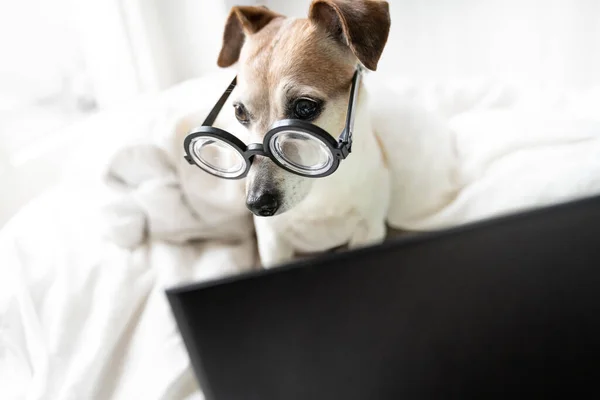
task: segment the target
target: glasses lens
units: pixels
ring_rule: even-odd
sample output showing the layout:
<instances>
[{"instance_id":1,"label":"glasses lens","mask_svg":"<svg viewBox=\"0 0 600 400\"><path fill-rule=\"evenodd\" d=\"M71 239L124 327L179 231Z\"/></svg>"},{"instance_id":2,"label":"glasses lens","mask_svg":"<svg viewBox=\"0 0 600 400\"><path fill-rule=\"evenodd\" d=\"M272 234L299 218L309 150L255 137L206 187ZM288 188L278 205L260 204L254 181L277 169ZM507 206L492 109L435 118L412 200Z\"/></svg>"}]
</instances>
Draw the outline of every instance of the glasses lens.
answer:
<instances>
[{"instance_id":1,"label":"glasses lens","mask_svg":"<svg viewBox=\"0 0 600 400\"><path fill-rule=\"evenodd\" d=\"M227 142L211 137L199 137L192 140L190 147L190 152L193 158L200 167L205 170L216 175L227 178L234 178L239 176L245 171L246 165L246 161L239 151Z\"/></svg>"},{"instance_id":2,"label":"glasses lens","mask_svg":"<svg viewBox=\"0 0 600 400\"><path fill-rule=\"evenodd\" d=\"M333 164L334 158L329 148L325 143L314 136L301 131L286 130L276 133L271 139L269 145L271 152L278 161L289 169L298 173L305 175L318 175L328 171Z\"/></svg>"}]
</instances>

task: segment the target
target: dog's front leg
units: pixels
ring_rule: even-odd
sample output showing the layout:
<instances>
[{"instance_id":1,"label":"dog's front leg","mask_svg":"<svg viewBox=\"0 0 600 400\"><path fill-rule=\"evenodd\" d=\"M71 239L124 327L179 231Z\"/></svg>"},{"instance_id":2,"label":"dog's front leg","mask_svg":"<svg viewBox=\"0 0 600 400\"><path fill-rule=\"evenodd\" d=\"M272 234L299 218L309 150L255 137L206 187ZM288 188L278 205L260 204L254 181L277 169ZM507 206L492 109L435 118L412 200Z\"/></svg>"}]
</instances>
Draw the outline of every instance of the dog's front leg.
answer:
<instances>
[{"instance_id":1,"label":"dog's front leg","mask_svg":"<svg viewBox=\"0 0 600 400\"><path fill-rule=\"evenodd\" d=\"M383 219L363 219L352 235L348 244L348 248L351 249L367 246L378 244L384 241L386 234L386 227Z\"/></svg>"},{"instance_id":2,"label":"dog's front leg","mask_svg":"<svg viewBox=\"0 0 600 400\"><path fill-rule=\"evenodd\" d=\"M265 218L255 218L255 224L258 248L261 264L265 268L271 268L292 260L294 256L294 249L277 231L270 227Z\"/></svg>"}]
</instances>

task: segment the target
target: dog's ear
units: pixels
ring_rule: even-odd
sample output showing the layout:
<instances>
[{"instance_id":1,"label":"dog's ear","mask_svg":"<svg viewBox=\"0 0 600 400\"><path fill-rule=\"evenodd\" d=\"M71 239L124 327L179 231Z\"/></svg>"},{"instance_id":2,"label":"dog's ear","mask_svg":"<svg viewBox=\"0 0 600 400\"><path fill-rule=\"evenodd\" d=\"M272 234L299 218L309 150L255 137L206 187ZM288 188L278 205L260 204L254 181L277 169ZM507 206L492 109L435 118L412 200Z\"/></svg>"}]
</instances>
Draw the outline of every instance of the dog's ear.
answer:
<instances>
[{"instance_id":1,"label":"dog's ear","mask_svg":"<svg viewBox=\"0 0 600 400\"><path fill-rule=\"evenodd\" d=\"M354 54L364 66L371 70L375 71L388 38L391 22L389 12L389 5L387 1L377 0L314 0L310 6L309 19L326 29L329 34L349 47Z\"/></svg>"},{"instance_id":2,"label":"dog's ear","mask_svg":"<svg viewBox=\"0 0 600 400\"><path fill-rule=\"evenodd\" d=\"M218 59L217 64L221 67L228 67L234 64L238 60L246 35L250 35L259 31L275 18L282 16L263 6L236 6L231 9L225 25L222 47Z\"/></svg>"}]
</instances>

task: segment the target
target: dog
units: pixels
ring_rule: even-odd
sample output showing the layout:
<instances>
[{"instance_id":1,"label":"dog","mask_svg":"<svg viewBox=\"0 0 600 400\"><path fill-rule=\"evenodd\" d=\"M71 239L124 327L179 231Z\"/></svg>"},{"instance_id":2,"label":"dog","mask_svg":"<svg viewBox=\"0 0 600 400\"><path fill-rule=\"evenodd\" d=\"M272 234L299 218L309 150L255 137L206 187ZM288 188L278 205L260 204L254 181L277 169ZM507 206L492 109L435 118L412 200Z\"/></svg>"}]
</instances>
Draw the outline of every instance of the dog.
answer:
<instances>
[{"instance_id":1,"label":"dog","mask_svg":"<svg viewBox=\"0 0 600 400\"><path fill-rule=\"evenodd\" d=\"M238 131L244 143L262 143L265 134L274 122L285 118L306 119L332 135L338 135L344 128L353 75L358 65L375 72L386 44L391 24L388 2L378 0L313 0L307 18L288 18L262 6L234 6L226 21L218 65L224 68L235 66L237 73L237 88L232 92L234 110L228 111L235 115L244 129ZM246 205L254 217L260 259L263 267L268 268L287 262L299 254L321 252L343 246L351 249L381 242L387 233L385 221L390 197L389 171L369 118L367 93L362 85L358 89L352 152L332 175L320 178L303 177L284 170L267 157L255 157L245 180ZM293 108L301 99L303 109ZM270 209L264 217L265 202Z\"/></svg>"},{"instance_id":2,"label":"dog","mask_svg":"<svg viewBox=\"0 0 600 400\"><path fill-rule=\"evenodd\" d=\"M210 129L225 130L243 152L256 151L273 124L285 119L306 119L333 143L345 126L350 97L355 99L353 140L351 151L332 174L316 178L303 177L278 166L270 154L263 151L246 158L242 179L223 179L191 165L189 149L185 143L200 126L204 126L215 100L208 94L223 88L214 75L204 79L199 89L178 97L156 124L156 146L123 150L115 157L107 175L133 185L108 207L111 217L118 208L117 221L107 217L107 235L124 247L134 247L148 238L180 243L202 239L228 240L257 238L260 264L267 268L285 263L298 256L346 247L355 248L378 243L385 239L387 226L404 231L436 229L452 223L452 214L445 213L464 185L458 171L458 152L447 123L393 90L384 78L378 83L375 74L366 74L360 82L356 71L362 68L374 71L385 48L391 23L388 2L374 0L313 0L307 19L287 18L264 7L234 7L228 16L218 60L227 80L231 79L229 68L237 70L237 87L228 87L229 99L218 106L218 116ZM156 164L157 152L169 163L159 172L147 168Z\"/></svg>"}]
</instances>

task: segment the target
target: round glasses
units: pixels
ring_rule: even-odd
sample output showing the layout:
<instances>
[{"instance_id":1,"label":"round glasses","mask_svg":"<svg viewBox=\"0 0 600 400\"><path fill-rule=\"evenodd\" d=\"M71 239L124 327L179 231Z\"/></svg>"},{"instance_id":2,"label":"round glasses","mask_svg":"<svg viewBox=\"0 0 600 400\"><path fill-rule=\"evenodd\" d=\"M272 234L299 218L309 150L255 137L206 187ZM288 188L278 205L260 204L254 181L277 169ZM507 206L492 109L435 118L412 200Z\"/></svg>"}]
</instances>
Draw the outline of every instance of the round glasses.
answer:
<instances>
[{"instance_id":1,"label":"round glasses","mask_svg":"<svg viewBox=\"0 0 600 400\"><path fill-rule=\"evenodd\" d=\"M240 179L247 175L254 157L258 155L268 157L281 168L298 175L315 178L327 176L335 172L341 161L347 157L351 151L354 112L361 71L357 69L353 78L345 127L338 140L316 125L302 120L287 119L276 122L269 130L261 143L246 144L230 133L212 126L222 107L236 84L235 78L213 109L202 126L190 132L184 141L185 157L190 164L194 164L210 174L226 179Z\"/></svg>"}]
</instances>

